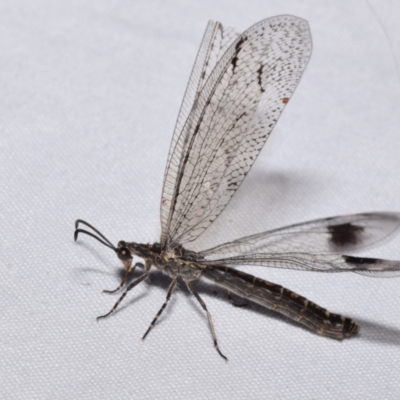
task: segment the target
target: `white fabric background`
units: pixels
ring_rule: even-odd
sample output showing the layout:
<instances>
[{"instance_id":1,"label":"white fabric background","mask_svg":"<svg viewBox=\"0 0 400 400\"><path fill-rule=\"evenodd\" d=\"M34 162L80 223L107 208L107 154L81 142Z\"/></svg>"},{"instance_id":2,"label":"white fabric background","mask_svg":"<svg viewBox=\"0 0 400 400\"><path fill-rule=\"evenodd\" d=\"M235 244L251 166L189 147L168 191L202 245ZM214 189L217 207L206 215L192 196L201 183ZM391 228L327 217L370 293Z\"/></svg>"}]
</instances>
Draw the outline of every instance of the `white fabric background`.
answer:
<instances>
[{"instance_id":1,"label":"white fabric background","mask_svg":"<svg viewBox=\"0 0 400 400\"><path fill-rule=\"evenodd\" d=\"M373 279L350 274L328 275L250 267L242 269L285 286L334 311L356 319L362 327L357 338L340 342L318 336L260 307L232 308L223 291L206 282L197 285L214 318L221 349L229 358L227 365L214 351L204 313L186 290L178 290L160 321L143 344L140 339L164 300L169 280L156 272L149 283L136 287L112 318L96 323L95 317L109 311L117 297L101 295L102 289L113 289L119 282L122 267L112 251L83 234L77 243L73 242L74 222L79 217L93 224L113 241L153 242L159 238L159 200L170 139L189 74L208 19L215 19L243 30L265 17L289 13L309 20L313 39L313 53L303 79L246 181L223 213L194 248L202 248L245 235L310 219L354 212L400 210L400 79L399 75L400 7L399 1L357 0L285 0L120 1L3 0L0 5L0 172L1 192L0 289L0 398L5 399L211 399L275 398L292 399L394 399L400 396L399 366L400 362L400 279ZM361 253L400 260L400 234L392 240Z\"/></svg>"}]
</instances>

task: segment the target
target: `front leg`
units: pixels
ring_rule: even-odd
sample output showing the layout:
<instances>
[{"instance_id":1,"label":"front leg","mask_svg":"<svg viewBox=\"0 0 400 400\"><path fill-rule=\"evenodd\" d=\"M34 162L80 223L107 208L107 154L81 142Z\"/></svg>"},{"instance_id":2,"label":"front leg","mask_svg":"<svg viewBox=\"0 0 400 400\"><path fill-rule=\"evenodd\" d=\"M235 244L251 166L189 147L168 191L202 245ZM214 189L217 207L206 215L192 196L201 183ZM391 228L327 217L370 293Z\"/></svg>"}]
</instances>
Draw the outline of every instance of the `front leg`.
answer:
<instances>
[{"instance_id":1,"label":"front leg","mask_svg":"<svg viewBox=\"0 0 400 400\"><path fill-rule=\"evenodd\" d=\"M116 289L112 290L103 290L102 294L103 293L110 294L114 294L118 292L127 282L133 274L137 266L138 268L138 266L142 268L145 266L143 264L138 262L132 267L128 270L126 271L125 275L120 284Z\"/></svg>"},{"instance_id":2,"label":"front leg","mask_svg":"<svg viewBox=\"0 0 400 400\"><path fill-rule=\"evenodd\" d=\"M120 297L113 307L107 314L97 317L97 321L101 319L105 318L112 314L117 308L120 303L131 289L132 289L137 285L143 281L149 276L152 263L150 259L146 259L145 262L145 272L129 285Z\"/></svg>"},{"instance_id":3,"label":"front leg","mask_svg":"<svg viewBox=\"0 0 400 400\"><path fill-rule=\"evenodd\" d=\"M129 280L130 278L133 274L137 266L138 267L143 268L147 271L149 271L151 266L151 260L147 259L145 260L146 266L139 262L137 263L126 271L125 275L120 284L115 290L103 290L102 294L103 293L110 294L114 294L118 292Z\"/></svg>"}]
</instances>

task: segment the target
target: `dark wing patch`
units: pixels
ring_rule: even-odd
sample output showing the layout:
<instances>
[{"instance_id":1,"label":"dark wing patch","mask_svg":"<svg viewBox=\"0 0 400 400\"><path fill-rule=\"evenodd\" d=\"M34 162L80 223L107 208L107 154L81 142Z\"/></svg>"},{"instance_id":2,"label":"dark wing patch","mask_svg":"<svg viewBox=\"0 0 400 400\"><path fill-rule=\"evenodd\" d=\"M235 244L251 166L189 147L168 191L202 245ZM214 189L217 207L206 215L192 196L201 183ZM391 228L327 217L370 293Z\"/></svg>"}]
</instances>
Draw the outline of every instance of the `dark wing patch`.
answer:
<instances>
[{"instance_id":1,"label":"dark wing patch","mask_svg":"<svg viewBox=\"0 0 400 400\"><path fill-rule=\"evenodd\" d=\"M373 258L363 257L355 257L351 256L343 255L343 259L348 267L352 269L352 271L358 274L367 276L372 277L385 277L383 278L400 277L400 261L396 261Z\"/></svg>"},{"instance_id":2,"label":"dark wing patch","mask_svg":"<svg viewBox=\"0 0 400 400\"><path fill-rule=\"evenodd\" d=\"M344 255L343 258L347 264L354 265L361 265L359 266L365 265L369 265L378 264L384 260L382 260L373 258L361 257L348 256Z\"/></svg>"},{"instance_id":3,"label":"dark wing patch","mask_svg":"<svg viewBox=\"0 0 400 400\"><path fill-rule=\"evenodd\" d=\"M362 243L362 234L364 230L364 227L355 224L349 223L345 223L343 224L328 226L328 230L331 236L330 241L334 246L341 247L346 247L350 245L356 245Z\"/></svg>"},{"instance_id":4,"label":"dark wing patch","mask_svg":"<svg viewBox=\"0 0 400 400\"><path fill-rule=\"evenodd\" d=\"M246 36L242 36L235 46L235 52L231 62L233 67L233 72L236 68L238 60L238 56L244 44L247 40L247 38Z\"/></svg>"},{"instance_id":5,"label":"dark wing patch","mask_svg":"<svg viewBox=\"0 0 400 400\"><path fill-rule=\"evenodd\" d=\"M391 235L400 226L400 213L376 212L340 216L311 221L256 234L245 237L202 251L201 254L208 259L220 258L221 255L242 255L260 253L331 253L342 254L375 244Z\"/></svg>"}]
</instances>

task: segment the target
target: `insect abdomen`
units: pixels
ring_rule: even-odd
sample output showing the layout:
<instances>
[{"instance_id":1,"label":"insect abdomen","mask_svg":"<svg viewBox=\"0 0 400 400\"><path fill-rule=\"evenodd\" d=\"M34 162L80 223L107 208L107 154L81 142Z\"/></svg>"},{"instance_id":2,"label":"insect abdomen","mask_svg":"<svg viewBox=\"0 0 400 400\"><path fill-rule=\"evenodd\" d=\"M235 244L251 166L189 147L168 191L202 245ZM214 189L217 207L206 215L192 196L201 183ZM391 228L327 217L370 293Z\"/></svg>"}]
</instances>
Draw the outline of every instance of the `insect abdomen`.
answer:
<instances>
[{"instance_id":1,"label":"insect abdomen","mask_svg":"<svg viewBox=\"0 0 400 400\"><path fill-rule=\"evenodd\" d=\"M358 326L352 319L336 314L331 313L323 308L290 290L286 289L281 286L261 279L229 267L210 266L204 269L204 277L209 279L221 286L238 295L282 314L306 326L316 333L336 339L341 339L350 337L358 331Z\"/></svg>"}]
</instances>

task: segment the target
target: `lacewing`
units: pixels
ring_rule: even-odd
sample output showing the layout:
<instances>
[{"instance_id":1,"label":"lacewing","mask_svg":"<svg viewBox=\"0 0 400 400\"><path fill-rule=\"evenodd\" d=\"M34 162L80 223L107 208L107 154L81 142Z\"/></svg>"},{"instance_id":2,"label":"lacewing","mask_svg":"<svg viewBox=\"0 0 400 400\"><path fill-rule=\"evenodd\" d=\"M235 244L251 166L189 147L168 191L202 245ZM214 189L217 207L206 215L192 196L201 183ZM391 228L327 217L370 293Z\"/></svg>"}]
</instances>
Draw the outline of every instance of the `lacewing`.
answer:
<instances>
[{"instance_id":1,"label":"lacewing","mask_svg":"<svg viewBox=\"0 0 400 400\"><path fill-rule=\"evenodd\" d=\"M400 261L350 256L348 252L380 241L396 230L400 223L400 212L377 212L325 218L248 236L199 252L189 251L184 245L196 239L221 213L246 176L292 95L310 58L312 45L308 23L303 19L286 14L266 19L254 25L241 34L217 22L209 21L196 58L174 131L165 172L161 204L161 235L159 243L145 244L121 241L115 246L101 233L85 221L76 220L75 241L80 233L88 234L113 250L124 265L126 274L121 283L112 293L125 289L109 313L97 318L104 318L112 314L129 291L148 277L152 266L169 276L171 283L165 301L144 335L143 340L153 327L166 306L180 279L184 282L206 313L215 348L222 357L227 360L220 350L211 317L206 305L192 285L193 281L203 277L235 294L287 316L319 334L336 339L351 337L358 331L358 326L352 319L332 313L290 290L235 269L239 265L254 265L324 272L351 272L374 277L396 277L400 275ZM137 266L144 266L144 272L131 283L131 278ZM142 258L146 264L137 263L132 265L133 255ZM80 223L92 230L79 229Z\"/></svg>"}]
</instances>

